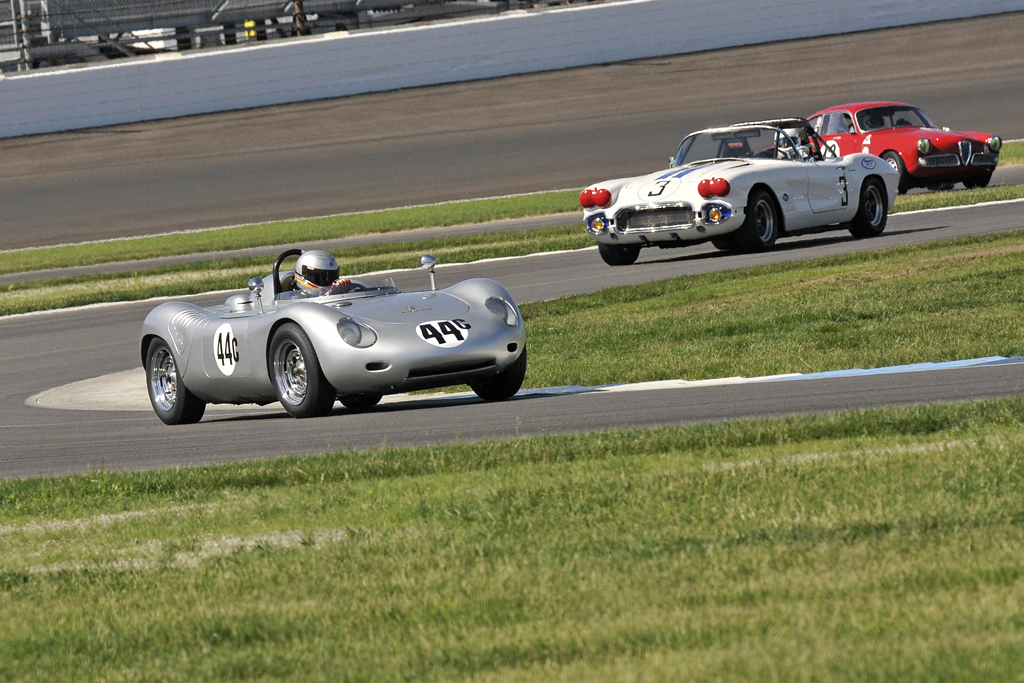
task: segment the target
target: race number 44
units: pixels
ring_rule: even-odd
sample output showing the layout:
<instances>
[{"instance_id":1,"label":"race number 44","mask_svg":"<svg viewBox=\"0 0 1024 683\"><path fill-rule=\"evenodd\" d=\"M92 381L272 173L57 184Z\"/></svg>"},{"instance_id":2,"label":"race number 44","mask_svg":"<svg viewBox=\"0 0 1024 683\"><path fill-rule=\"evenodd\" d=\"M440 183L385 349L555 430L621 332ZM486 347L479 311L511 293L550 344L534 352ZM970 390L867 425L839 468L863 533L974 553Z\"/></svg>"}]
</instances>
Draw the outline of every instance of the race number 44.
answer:
<instances>
[{"instance_id":1,"label":"race number 44","mask_svg":"<svg viewBox=\"0 0 1024 683\"><path fill-rule=\"evenodd\" d=\"M465 342L468 338L471 325L461 318L451 320L436 320L418 324L416 329L419 337L423 340L437 347L449 348L458 346Z\"/></svg>"},{"instance_id":2,"label":"race number 44","mask_svg":"<svg viewBox=\"0 0 1024 683\"><path fill-rule=\"evenodd\" d=\"M225 375L231 375L234 371L237 364L240 358L238 348L238 340L234 335L230 324L225 323L218 328L214 336L214 356L216 360L216 364L221 373Z\"/></svg>"}]
</instances>

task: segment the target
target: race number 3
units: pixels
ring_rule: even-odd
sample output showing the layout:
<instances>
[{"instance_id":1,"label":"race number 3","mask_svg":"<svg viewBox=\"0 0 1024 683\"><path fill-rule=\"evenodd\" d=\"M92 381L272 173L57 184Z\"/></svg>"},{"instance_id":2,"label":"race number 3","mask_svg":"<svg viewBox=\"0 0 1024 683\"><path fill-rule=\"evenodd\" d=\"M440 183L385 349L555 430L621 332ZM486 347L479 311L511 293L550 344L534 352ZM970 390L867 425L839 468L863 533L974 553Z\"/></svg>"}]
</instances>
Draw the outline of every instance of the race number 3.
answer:
<instances>
[{"instance_id":1,"label":"race number 3","mask_svg":"<svg viewBox=\"0 0 1024 683\"><path fill-rule=\"evenodd\" d=\"M471 326L464 319L454 319L452 320L439 320L421 323L416 328L419 337L434 346L448 348L459 346L467 340Z\"/></svg>"},{"instance_id":2,"label":"race number 3","mask_svg":"<svg viewBox=\"0 0 1024 683\"><path fill-rule=\"evenodd\" d=\"M218 328L214 336L214 355L217 367L223 375L231 375L234 371L239 359L238 343L230 324L226 323Z\"/></svg>"}]
</instances>

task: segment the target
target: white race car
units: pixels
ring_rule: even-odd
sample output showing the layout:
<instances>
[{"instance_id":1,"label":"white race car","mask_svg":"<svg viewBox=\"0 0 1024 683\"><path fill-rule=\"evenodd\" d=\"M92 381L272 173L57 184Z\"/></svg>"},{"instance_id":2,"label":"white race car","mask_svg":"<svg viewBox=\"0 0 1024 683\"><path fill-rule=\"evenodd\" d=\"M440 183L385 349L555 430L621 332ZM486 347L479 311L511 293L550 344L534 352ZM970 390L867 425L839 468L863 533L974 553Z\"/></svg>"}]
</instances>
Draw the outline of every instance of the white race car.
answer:
<instances>
[{"instance_id":1,"label":"white race car","mask_svg":"<svg viewBox=\"0 0 1024 683\"><path fill-rule=\"evenodd\" d=\"M745 123L695 132L684 138L668 169L640 177L611 180L587 187L580 195L588 233L597 241L601 256L610 266L634 264L642 247L674 248L709 241L722 250L761 251L771 249L778 237L847 228L855 237L875 237L882 233L897 193L899 174L887 163L875 155L859 153L838 157L802 118Z\"/></svg>"}]
</instances>

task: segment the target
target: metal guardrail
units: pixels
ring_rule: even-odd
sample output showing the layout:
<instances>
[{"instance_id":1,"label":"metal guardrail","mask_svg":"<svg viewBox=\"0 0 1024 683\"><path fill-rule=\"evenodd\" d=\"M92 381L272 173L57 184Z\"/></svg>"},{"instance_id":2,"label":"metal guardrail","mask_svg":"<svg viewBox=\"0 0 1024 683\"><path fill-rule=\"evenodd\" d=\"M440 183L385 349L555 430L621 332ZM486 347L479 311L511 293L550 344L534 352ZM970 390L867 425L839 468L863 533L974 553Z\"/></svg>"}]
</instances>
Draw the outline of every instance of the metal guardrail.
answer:
<instances>
[{"instance_id":1,"label":"metal guardrail","mask_svg":"<svg viewBox=\"0 0 1024 683\"><path fill-rule=\"evenodd\" d=\"M80 63L97 62L142 55L242 44L305 35L355 30L571 4L588 4L599 0L41 0L0 0L0 71L9 72Z\"/></svg>"}]
</instances>

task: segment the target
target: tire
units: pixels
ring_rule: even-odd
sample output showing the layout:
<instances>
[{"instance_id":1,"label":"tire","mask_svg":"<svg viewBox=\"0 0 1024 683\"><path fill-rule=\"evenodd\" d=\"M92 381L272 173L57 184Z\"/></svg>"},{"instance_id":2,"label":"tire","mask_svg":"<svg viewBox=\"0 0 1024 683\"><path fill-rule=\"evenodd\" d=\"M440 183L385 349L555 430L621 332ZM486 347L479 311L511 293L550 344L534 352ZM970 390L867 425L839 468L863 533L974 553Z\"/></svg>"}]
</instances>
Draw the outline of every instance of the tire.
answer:
<instances>
[{"instance_id":1,"label":"tire","mask_svg":"<svg viewBox=\"0 0 1024 683\"><path fill-rule=\"evenodd\" d=\"M733 240L737 248L747 252L762 252L772 249L778 236L779 228L778 212L773 198L766 190L754 188L749 195L743 224L733 234Z\"/></svg>"},{"instance_id":2,"label":"tire","mask_svg":"<svg viewBox=\"0 0 1024 683\"><path fill-rule=\"evenodd\" d=\"M915 186L914 181L908 173L902 157L896 152L892 151L882 153L881 158L885 160L891 167L899 173L898 194L904 194Z\"/></svg>"},{"instance_id":3,"label":"tire","mask_svg":"<svg viewBox=\"0 0 1024 683\"><path fill-rule=\"evenodd\" d=\"M145 368L147 376L147 387L150 400L154 410L160 420L169 425L192 424L199 422L204 415L206 403L198 398L187 389L179 376L173 355L166 341L156 336L151 342L147 350Z\"/></svg>"},{"instance_id":4,"label":"tire","mask_svg":"<svg viewBox=\"0 0 1024 683\"><path fill-rule=\"evenodd\" d=\"M377 405L382 399L382 394L367 393L363 394L344 395L339 398L340 402L348 409L355 412L367 410Z\"/></svg>"},{"instance_id":5,"label":"tire","mask_svg":"<svg viewBox=\"0 0 1024 683\"><path fill-rule=\"evenodd\" d=\"M275 331L269 347L268 370L279 400L286 411L296 418L322 417L330 413L336 400L337 392L323 374L312 344L302 328L293 323L286 323Z\"/></svg>"},{"instance_id":6,"label":"tire","mask_svg":"<svg viewBox=\"0 0 1024 683\"><path fill-rule=\"evenodd\" d=\"M857 212L851 223L849 230L854 237L861 238L867 238L880 236L886 227L888 203L887 195L884 185L876 178L868 178L862 184Z\"/></svg>"},{"instance_id":7,"label":"tire","mask_svg":"<svg viewBox=\"0 0 1024 683\"><path fill-rule=\"evenodd\" d=\"M621 246L607 245L603 243L598 243L599 252L605 263L611 266L623 266L635 263L639 255L641 247L637 245Z\"/></svg>"},{"instance_id":8,"label":"tire","mask_svg":"<svg viewBox=\"0 0 1024 683\"><path fill-rule=\"evenodd\" d=\"M711 243L715 248L723 251L727 251L736 249L736 246L730 235L728 236L720 237L711 239Z\"/></svg>"},{"instance_id":9,"label":"tire","mask_svg":"<svg viewBox=\"0 0 1024 683\"><path fill-rule=\"evenodd\" d=\"M520 356L504 370L485 380L470 383L470 388L481 398L490 402L495 402L507 400L516 394L522 386L527 366L527 350L525 346Z\"/></svg>"},{"instance_id":10,"label":"tire","mask_svg":"<svg viewBox=\"0 0 1024 683\"><path fill-rule=\"evenodd\" d=\"M984 188L988 186L991 180L992 172L962 181L966 189L973 189Z\"/></svg>"}]
</instances>

